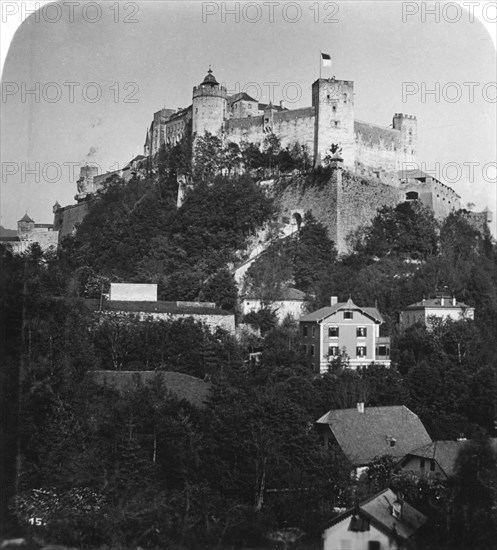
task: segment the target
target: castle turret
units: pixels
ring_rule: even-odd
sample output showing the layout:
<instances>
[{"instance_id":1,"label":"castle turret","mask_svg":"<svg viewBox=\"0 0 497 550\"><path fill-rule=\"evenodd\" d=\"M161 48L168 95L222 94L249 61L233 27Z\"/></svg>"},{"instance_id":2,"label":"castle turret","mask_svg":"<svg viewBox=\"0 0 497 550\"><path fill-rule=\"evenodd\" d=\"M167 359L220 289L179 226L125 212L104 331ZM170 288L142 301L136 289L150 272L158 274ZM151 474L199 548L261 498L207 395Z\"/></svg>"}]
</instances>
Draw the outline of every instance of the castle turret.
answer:
<instances>
[{"instance_id":1,"label":"castle turret","mask_svg":"<svg viewBox=\"0 0 497 550\"><path fill-rule=\"evenodd\" d=\"M58 202L57 200L53 206L53 213L55 214L61 207L61 206Z\"/></svg>"},{"instance_id":2,"label":"castle turret","mask_svg":"<svg viewBox=\"0 0 497 550\"><path fill-rule=\"evenodd\" d=\"M345 167L354 169L355 159L354 109L354 85L353 81L336 80L334 77L330 79L317 79L312 86L312 104L315 109L315 125L314 158L315 166L320 165L329 151L332 144L337 145L341 148L341 154Z\"/></svg>"},{"instance_id":3,"label":"castle turret","mask_svg":"<svg viewBox=\"0 0 497 550\"><path fill-rule=\"evenodd\" d=\"M397 151L397 160L399 164L396 168L400 170L405 169L401 164L408 163L417 163L418 136L417 125L417 120L416 116L406 115L408 114L395 113L392 124L394 129L401 131L400 147L400 151Z\"/></svg>"},{"instance_id":4,"label":"castle turret","mask_svg":"<svg viewBox=\"0 0 497 550\"><path fill-rule=\"evenodd\" d=\"M18 231L18 235L21 239L25 238L31 234L35 226L35 221L30 218L26 212L24 216L17 222Z\"/></svg>"},{"instance_id":5,"label":"castle turret","mask_svg":"<svg viewBox=\"0 0 497 550\"><path fill-rule=\"evenodd\" d=\"M224 122L226 118L227 108L227 92L226 88L220 85L213 74L210 68L208 73L201 84L193 88L193 95L192 132L198 136L203 136L206 131L216 136L224 128Z\"/></svg>"}]
</instances>

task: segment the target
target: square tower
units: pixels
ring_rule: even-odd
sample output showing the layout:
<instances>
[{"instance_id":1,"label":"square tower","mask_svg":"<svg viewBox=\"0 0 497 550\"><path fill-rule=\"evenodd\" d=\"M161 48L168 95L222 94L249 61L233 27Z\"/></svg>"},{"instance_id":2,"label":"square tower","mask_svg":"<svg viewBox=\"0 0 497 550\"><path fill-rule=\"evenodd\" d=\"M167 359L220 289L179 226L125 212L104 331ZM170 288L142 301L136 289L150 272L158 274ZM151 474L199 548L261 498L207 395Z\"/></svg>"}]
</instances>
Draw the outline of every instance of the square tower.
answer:
<instances>
[{"instance_id":1,"label":"square tower","mask_svg":"<svg viewBox=\"0 0 497 550\"><path fill-rule=\"evenodd\" d=\"M315 125L314 156L315 166L320 165L327 154L332 144L339 145L342 149L341 155L344 161L344 167L353 169L355 161L354 109L354 85L353 81L340 80L332 79L317 79L312 86L312 104L315 108Z\"/></svg>"}]
</instances>

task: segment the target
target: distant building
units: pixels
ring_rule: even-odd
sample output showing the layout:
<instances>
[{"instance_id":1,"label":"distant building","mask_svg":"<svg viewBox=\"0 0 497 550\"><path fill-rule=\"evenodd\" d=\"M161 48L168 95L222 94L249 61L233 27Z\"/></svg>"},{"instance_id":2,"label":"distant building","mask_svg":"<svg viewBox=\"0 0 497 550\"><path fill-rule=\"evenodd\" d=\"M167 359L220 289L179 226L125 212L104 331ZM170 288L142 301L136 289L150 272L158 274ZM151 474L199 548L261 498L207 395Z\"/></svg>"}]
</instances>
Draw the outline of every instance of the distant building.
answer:
<instances>
[{"instance_id":1,"label":"distant building","mask_svg":"<svg viewBox=\"0 0 497 550\"><path fill-rule=\"evenodd\" d=\"M220 308L216 307L215 303L208 302L162 301L157 300L157 285L139 284L119 284L111 283L110 300L89 299L85 300L86 306L93 311L99 311L103 313L114 312L124 314L136 314L143 318L150 317L157 319L173 321L179 319L192 318L197 321L206 324L212 331L219 327L233 334L235 333L235 323L234 314Z\"/></svg>"},{"instance_id":2,"label":"distant building","mask_svg":"<svg viewBox=\"0 0 497 550\"><path fill-rule=\"evenodd\" d=\"M467 319L474 319L474 308L456 300L455 296L439 293L434 298L424 299L420 302L408 306L400 315L400 325L405 328L417 323L421 323L425 326L429 326L431 318L435 318L443 320L448 319L456 320Z\"/></svg>"},{"instance_id":3,"label":"distant building","mask_svg":"<svg viewBox=\"0 0 497 550\"><path fill-rule=\"evenodd\" d=\"M428 518L390 489L385 489L379 493L351 508L334 518L325 525L323 536L323 550L401 550L412 548L411 544L418 539Z\"/></svg>"},{"instance_id":4,"label":"distant building","mask_svg":"<svg viewBox=\"0 0 497 550\"><path fill-rule=\"evenodd\" d=\"M332 297L330 306L325 307L306 315L299 319L302 340L305 354L311 358L314 369L321 372L326 371L331 359L340 355L343 350L349 357L351 367L365 366L373 362L390 367L390 337L379 337L379 327L383 322L383 318L377 308L356 306L350 298L347 302L338 302L337 297Z\"/></svg>"},{"instance_id":5,"label":"distant building","mask_svg":"<svg viewBox=\"0 0 497 550\"><path fill-rule=\"evenodd\" d=\"M12 250L15 253L22 253L27 251L30 245L37 243L44 252L51 249L56 249L58 242L58 231L55 231L53 224L36 224L34 220L26 213L17 223L17 235L0 236L0 243Z\"/></svg>"},{"instance_id":6,"label":"distant building","mask_svg":"<svg viewBox=\"0 0 497 550\"><path fill-rule=\"evenodd\" d=\"M323 439L326 446L338 446L354 468L366 467L377 457L387 455L400 459L413 450L422 446L431 444L431 439L418 416L405 406L364 407L364 403L358 403L357 408L332 410L316 421L318 430Z\"/></svg>"},{"instance_id":7,"label":"distant building","mask_svg":"<svg viewBox=\"0 0 497 550\"><path fill-rule=\"evenodd\" d=\"M275 300L269 301L264 301L259 297L252 295L245 296L241 298L241 308L244 315L251 312L256 312L266 307L269 308L276 313L279 322L281 322L288 316L298 319L304 314L304 307L305 293L295 288L285 288Z\"/></svg>"},{"instance_id":8,"label":"distant building","mask_svg":"<svg viewBox=\"0 0 497 550\"><path fill-rule=\"evenodd\" d=\"M396 470L412 471L421 477L426 477L432 479L446 479L452 476L455 472L456 461L459 453L464 447L468 445L469 441L464 439L455 441L433 441L433 442L410 451L398 464ZM497 453L497 438L493 438L489 441Z\"/></svg>"},{"instance_id":9,"label":"distant building","mask_svg":"<svg viewBox=\"0 0 497 550\"><path fill-rule=\"evenodd\" d=\"M188 401L193 406L200 408L204 407L209 395L212 386L210 382L185 374L177 372L165 371L109 371L98 370L94 371L88 371L87 378L100 385L107 386L116 390L121 394L126 392L156 381L161 383L166 390L172 394L175 398Z\"/></svg>"}]
</instances>

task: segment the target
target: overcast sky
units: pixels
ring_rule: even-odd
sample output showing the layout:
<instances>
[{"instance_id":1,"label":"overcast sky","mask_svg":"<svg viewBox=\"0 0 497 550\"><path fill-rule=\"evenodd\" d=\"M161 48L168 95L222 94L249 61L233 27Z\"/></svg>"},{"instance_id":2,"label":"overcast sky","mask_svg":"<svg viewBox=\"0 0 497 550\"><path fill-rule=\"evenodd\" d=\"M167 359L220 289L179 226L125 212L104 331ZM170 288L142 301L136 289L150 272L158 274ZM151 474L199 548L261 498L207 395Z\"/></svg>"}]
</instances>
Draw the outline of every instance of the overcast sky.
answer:
<instances>
[{"instance_id":1,"label":"overcast sky","mask_svg":"<svg viewBox=\"0 0 497 550\"><path fill-rule=\"evenodd\" d=\"M61 205L73 204L78 173L70 164L97 163L104 171L124 166L134 155L142 153L145 134L154 112L165 106L171 109L191 105L192 87L203 80L210 63L216 76L233 93L242 89L264 101L285 99L287 108L311 105L310 86L319 75L319 51L332 54L333 69L323 69L323 76L355 81L355 118L387 127L396 111L418 116L419 158L422 167L455 189L462 197L462 204L475 203L477 209L496 209L495 167L496 135L496 58L493 43L485 28L465 11L458 15L456 9L441 10L440 19L420 12L403 17L403 10L414 10L415 3L391 2L340 2L336 14L332 3L284 2L263 5L216 2L156 2L121 3L117 12L115 2L100 2L100 15L93 2L45 7L40 16L31 15L17 31L7 56L2 77L1 132L2 177L0 225L13 229L26 210L37 223L52 222L52 206L57 199ZM434 89L439 83L439 98L421 93L426 89ZM39 86L40 96L22 93Z\"/></svg>"}]
</instances>

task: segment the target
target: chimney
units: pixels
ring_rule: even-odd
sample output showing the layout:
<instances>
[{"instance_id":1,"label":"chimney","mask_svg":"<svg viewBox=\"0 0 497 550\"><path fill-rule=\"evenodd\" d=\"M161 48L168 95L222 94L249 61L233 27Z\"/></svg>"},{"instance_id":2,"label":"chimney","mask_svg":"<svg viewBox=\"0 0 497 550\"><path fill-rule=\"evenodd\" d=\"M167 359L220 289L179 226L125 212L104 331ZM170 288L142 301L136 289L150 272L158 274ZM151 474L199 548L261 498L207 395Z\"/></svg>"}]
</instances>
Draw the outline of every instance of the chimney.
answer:
<instances>
[{"instance_id":1,"label":"chimney","mask_svg":"<svg viewBox=\"0 0 497 550\"><path fill-rule=\"evenodd\" d=\"M331 306L336 305L338 302L338 297L336 296L331 296L330 302L331 304Z\"/></svg>"},{"instance_id":2,"label":"chimney","mask_svg":"<svg viewBox=\"0 0 497 550\"><path fill-rule=\"evenodd\" d=\"M285 108L285 104L284 100L280 100L280 108L283 109Z\"/></svg>"},{"instance_id":3,"label":"chimney","mask_svg":"<svg viewBox=\"0 0 497 550\"><path fill-rule=\"evenodd\" d=\"M357 404L357 409L358 413L363 414L364 412L364 402L360 402L358 403Z\"/></svg>"},{"instance_id":4,"label":"chimney","mask_svg":"<svg viewBox=\"0 0 497 550\"><path fill-rule=\"evenodd\" d=\"M444 296L441 296L440 300L441 306L444 306L445 302Z\"/></svg>"},{"instance_id":5,"label":"chimney","mask_svg":"<svg viewBox=\"0 0 497 550\"><path fill-rule=\"evenodd\" d=\"M456 306L456 298L454 295L452 298L452 305L455 306Z\"/></svg>"},{"instance_id":6,"label":"chimney","mask_svg":"<svg viewBox=\"0 0 497 550\"><path fill-rule=\"evenodd\" d=\"M402 501L400 497L396 497L398 498L393 502L392 507L392 516L398 519L402 519L402 509L403 505Z\"/></svg>"}]
</instances>

